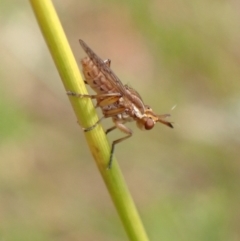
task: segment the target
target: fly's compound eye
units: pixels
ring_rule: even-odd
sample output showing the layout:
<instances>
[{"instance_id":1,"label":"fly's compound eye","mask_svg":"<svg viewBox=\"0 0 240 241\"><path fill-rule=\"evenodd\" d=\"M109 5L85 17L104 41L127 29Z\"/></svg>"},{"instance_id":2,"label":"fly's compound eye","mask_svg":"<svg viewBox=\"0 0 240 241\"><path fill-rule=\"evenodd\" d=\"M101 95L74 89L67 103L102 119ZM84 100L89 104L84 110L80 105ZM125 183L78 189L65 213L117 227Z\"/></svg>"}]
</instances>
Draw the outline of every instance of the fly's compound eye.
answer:
<instances>
[{"instance_id":1,"label":"fly's compound eye","mask_svg":"<svg viewBox=\"0 0 240 241\"><path fill-rule=\"evenodd\" d=\"M149 130L153 128L155 124L153 120L150 118L148 118L145 123L144 125L146 130Z\"/></svg>"}]
</instances>

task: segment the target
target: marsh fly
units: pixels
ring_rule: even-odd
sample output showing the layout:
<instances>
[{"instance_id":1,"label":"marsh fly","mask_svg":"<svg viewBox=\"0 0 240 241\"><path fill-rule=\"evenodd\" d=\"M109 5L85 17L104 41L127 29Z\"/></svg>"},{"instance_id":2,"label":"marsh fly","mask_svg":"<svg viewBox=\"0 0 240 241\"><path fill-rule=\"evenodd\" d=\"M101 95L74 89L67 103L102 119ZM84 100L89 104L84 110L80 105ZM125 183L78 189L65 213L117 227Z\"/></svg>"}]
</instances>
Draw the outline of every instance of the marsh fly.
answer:
<instances>
[{"instance_id":1,"label":"marsh fly","mask_svg":"<svg viewBox=\"0 0 240 241\"><path fill-rule=\"evenodd\" d=\"M139 93L128 85L123 85L119 78L114 73L110 67L111 60L103 60L96 55L93 51L83 40L79 40L80 44L88 56L84 58L81 61L83 72L85 79L85 83L89 85L96 93L96 95L84 95L68 91L67 94L72 96L81 97L79 98L85 97L93 99L96 99L96 107L100 107L102 111L103 117L99 119L99 121L92 126L84 129L85 132L92 130L102 119L111 117L114 124L115 125L106 130L106 134L117 128L127 135L112 142L108 167L111 168L114 149L116 145L132 136L132 130L128 128L125 124L134 120L139 128L145 130L149 130L153 128L157 122L159 122L173 128L172 122L166 121L166 117L170 116L169 114L159 115L155 114L149 105L145 105Z\"/></svg>"}]
</instances>

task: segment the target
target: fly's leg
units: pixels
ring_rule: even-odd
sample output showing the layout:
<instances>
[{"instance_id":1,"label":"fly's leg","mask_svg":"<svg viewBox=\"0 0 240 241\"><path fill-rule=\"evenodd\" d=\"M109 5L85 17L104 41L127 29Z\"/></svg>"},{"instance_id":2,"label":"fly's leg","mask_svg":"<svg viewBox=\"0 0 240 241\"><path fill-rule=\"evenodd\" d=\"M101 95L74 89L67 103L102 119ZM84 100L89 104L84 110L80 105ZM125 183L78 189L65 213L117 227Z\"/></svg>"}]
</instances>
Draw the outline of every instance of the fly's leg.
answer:
<instances>
[{"instance_id":1,"label":"fly's leg","mask_svg":"<svg viewBox=\"0 0 240 241\"><path fill-rule=\"evenodd\" d=\"M96 95L80 94L71 91L67 91L67 95L76 97L81 98L86 98L97 99L97 100L101 99L98 103L96 107L100 106L101 107L115 103L119 98L122 95L119 93L109 93ZM87 132L93 130L103 119L104 118L111 117L113 113L108 113L108 115L105 115L100 118L95 124L90 127L86 128L82 128L84 132Z\"/></svg>"},{"instance_id":2,"label":"fly's leg","mask_svg":"<svg viewBox=\"0 0 240 241\"><path fill-rule=\"evenodd\" d=\"M105 131L106 136L109 132L110 132L117 128L118 127L114 126L110 128Z\"/></svg>"},{"instance_id":3,"label":"fly's leg","mask_svg":"<svg viewBox=\"0 0 240 241\"><path fill-rule=\"evenodd\" d=\"M86 98L97 99L97 103L95 107L95 108L100 107L102 107L113 104L113 103L117 102L122 95L119 93L113 93L99 94L95 95L81 94L70 91L67 91L67 95L72 96L79 98Z\"/></svg>"},{"instance_id":4,"label":"fly's leg","mask_svg":"<svg viewBox=\"0 0 240 241\"><path fill-rule=\"evenodd\" d=\"M112 96L118 97L116 96L120 97L123 96L119 93L110 93L95 95L80 94L72 91L70 90L68 90L67 93L67 95L73 96L79 98L87 98L94 99L107 98L108 100L108 97L114 97ZM109 105L109 103L106 104Z\"/></svg>"},{"instance_id":5,"label":"fly's leg","mask_svg":"<svg viewBox=\"0 0 240 241\"><path fill-rule=\"evenodd\" d=\"M67 91L67 95L72 96L79 98L86 98L84 97L94 99L96 98L96 95L81 94L76 93L71 91Z\"/></svg>"},{"instance_id":6,"label":"fly's leg","mask_svg":"<svg viewBox=\"0 0 240 241\"><path fill-rule=\"evenodd\" d=\"M132 135L132 130L128 128L123 124L121 122L115 121L116 128L120 129L123 132L127 134L127 136L121 138L113 141L111 146L110 157L108 165L108 169L111 169L112 163L113 160L112 160L115 147L115 145L131 137ZM107 130L109 132L115 129L114 127L111 128Z\"/></svg>"},{"instance_id":7,"label":"fly's leg","mask_svg":"<svg viewBox=\"0 0 240 241\"><path fill-rule=\"evenodd\" d=\"M112 127L108 129L107 129L105 133L107 134L112 131L116 129L117 128L123 132L127 134L127 136L121 138L113 141L111 146L110 155L108 166L108 169L111 169L112 164L112 160L115 147L115 145L131 137L132 135L132 130L128 128L123 124L121 120L113 120L115 124L116 125ZM116 115L121 113L125 111L125 108L121 107L123 108L119 108L110 110L104 112L104 117L101 118L101 119L105 117L105 118L112 117L116 116Z\"/></svg>"},{"instance_id":8,"label":"fly's leg","mask_svg":"<svg viewBox=\"0 0 240 241\"><path fill-rule=\"evenodd\" d=\"M105 117L106 116L102 116L95 124L87 128L82 128L84 132L87 132L93 130Z\"/></svg>"},{"instance_id":9,"label":"fly's leg","mask_svg":"<svg viewBox=\"0 0 240 241\"><path fill-rule=\"evenodd\" d=\"M65 92L68 94L66 95L73 96L79 98L87 98L96 99L110 97L117 96L121 96L121 94L119 93L110 93L95 95L81 94L70 91Z\"/></svg>"}]
</instances>

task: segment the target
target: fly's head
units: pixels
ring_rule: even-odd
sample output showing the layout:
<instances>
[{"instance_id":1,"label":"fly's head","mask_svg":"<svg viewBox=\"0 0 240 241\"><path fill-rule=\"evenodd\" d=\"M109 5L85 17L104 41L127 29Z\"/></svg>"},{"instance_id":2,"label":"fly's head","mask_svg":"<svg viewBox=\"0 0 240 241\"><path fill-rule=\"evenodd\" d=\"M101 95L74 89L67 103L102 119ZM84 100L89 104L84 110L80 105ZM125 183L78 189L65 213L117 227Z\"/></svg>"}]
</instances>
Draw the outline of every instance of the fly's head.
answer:
<instances>
[{"instance_id":1,"label":"fly's head","mask_svg":"<svg viewBox=\"0 0 240 241\"><path fill-rule=\"evenodd\" d=\"M160 115L155 114L149 106L145 105L145 110L144 115L140 118L137 119L137 126L142 130L150 130L154 127L157 122L159 122L168 126L172 128L173 128L173 126L171 122L164 120L171 115L168 114Z\"/></svg>"}]
</instances>

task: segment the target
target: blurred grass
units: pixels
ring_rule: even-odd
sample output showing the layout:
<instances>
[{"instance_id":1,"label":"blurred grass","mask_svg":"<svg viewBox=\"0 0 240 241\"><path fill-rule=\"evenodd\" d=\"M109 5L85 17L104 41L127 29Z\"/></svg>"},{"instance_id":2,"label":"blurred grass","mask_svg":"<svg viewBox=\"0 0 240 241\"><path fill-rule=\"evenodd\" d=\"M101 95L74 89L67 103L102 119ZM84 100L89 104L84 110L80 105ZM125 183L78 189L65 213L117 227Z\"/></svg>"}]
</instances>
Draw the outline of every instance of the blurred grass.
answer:
<instances>
[{"instance_id":1,"label":"blurred grass","mask_svg":"<svg viewBox=\"0 0 240 241\"><path fill-rule=\"evenodd\" d=\"M1 117L0 134L1 132L0 138L0 142L4 142L8 140L15 139L22 140L20 139L24 136L25 132L29 131L29 123L27 115L28 114L23 111L19 110L16 105L12 104L11 104L6 100L3 98L1 98L0 107L0 111L2 118Z\"/></svg>"},{"instance_id":2,"label":"blurred grass","mask_svg":"<svg viewBox=\"0 0 240 241\"><path fill-rule=\"evenodd\" d=\"M121 1L99 1L95 2L57 1L55 4L77 60L84 56L77 39L82 38L103 58L111 58L113 69L124 83L129 83L139 91L146 102L158 113L166 113L177 103L177 108L172 111L172 120L177 124L173 132L159 125L152 132L139 132L132 123L128 125L134 130L134 136L117 148L116 153L147 229L151 240L239 240L240 201L239 188L240 167L239 162L240 107L239 94L240 85L239 60L239 2L219 1L174 1L133 2ZM119 221L90 156L59 81L54 68L47 68L52 64L34 18L29 5L19 5L17 1L10 4L6 1L2 1L0 22L2 35L0 49L2 58L1 65L0 127L1 133L0 160L0 237L9 240L123 240L125 237ZM112 140L122 134L117 132L108 136ZM84 21L85 25L83 31L79 30L79 23ZM107 127L111 122L102 124Z\"/></svg>"}]
</instances>

